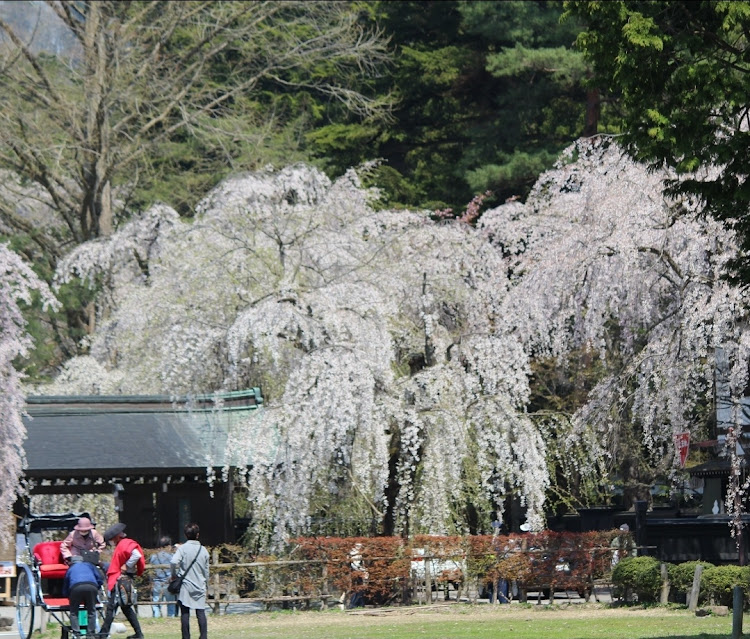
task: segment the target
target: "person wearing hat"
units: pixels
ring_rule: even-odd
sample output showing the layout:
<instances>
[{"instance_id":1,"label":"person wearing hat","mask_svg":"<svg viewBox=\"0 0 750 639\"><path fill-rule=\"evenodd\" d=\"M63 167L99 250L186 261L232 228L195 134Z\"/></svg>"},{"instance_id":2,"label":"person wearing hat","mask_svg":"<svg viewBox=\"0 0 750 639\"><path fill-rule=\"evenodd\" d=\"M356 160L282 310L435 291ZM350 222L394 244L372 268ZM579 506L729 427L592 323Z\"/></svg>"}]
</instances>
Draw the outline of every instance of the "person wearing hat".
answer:
<instances>
[{"instance_id":1,"label":"person wearing hat","mask_svg":"<svg viewBox=\"0 0 750 639\"><path fill-rule=\"evenodd\" d=\"M121 575L133 577L142 575L145 569L145 561L143 548L135 540L128 538L125 532L126 525L120 522L107 529L104 534L104 540L114 546L112 558L107 569L107 587L109 594L105 616L100 633L100 639L107 638L119 604L117 596L117 583ZM123 614L134 630L134 634L129 635L127 639L143 639L143 635L134 606L130 605L122 605Z\"/></svg>"},{"instance_id":2,"label":"person wearing hat","mask_svg":"<svg viewBox=\"0 0 750 639\"><path fill-rule=\"evenodd\" d=\"M65 563L70 563L71 556L82 556L85 551L94 551L101 552L105 550L106 546L105 540L99 532L95 530L94 526L89 517L81 517L72 530L61 544L60 549L61 554Z\"/></svg>"},{"instance_id":3,"label":"person wearing hat","mask_svg":"<svg viewBox=\"0 0 750 639\"><path fill-rule=\"evenodd\" d=\"M88 614L89 628L93 629L95 625L97 596L104 581L101 570L93 564L83 561L82 555L71 555L70 560L70 565L64 577L62 594L69 599L70 621L71 631L74 636L80 635L79 608L83 604ZM95 634L90 629L89 634Z\"/></svg>"},{"instance_id":4,"label":"person wearing hat","mask_svg":"<svg viewBox=\"0 0 750 639\"><path fill-rule=\"evenodd\" d=\"M619 528L620 533L611 540L610 547L612 550L611 567L614 568L621 559L628 556L637 556L637 549L634 541L630 533L630 529L628 523L623 523Z\"/></svg>"}]
</instances>

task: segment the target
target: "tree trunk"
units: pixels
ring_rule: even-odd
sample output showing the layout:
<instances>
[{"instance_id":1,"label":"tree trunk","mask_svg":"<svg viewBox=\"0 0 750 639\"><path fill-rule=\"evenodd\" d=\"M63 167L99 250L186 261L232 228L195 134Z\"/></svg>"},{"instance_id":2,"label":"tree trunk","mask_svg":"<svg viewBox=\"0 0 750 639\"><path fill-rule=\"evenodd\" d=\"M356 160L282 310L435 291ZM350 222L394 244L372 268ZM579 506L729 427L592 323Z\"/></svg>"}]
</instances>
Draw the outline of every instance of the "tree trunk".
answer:
<instances>
[{"instance_id":1,"label":"tree trunk","mask_svg":"<svg viewBox=\"0 0 750 639\"><path fill-rule=\"evenodd\" d=\"M587 92L586 101L585 126L584 125L583 137L590 137L596 135L598 131L598 122L600 118L601 108L601 104L600 93L598 89L592 89Z\"/></svg>"}]
</instances>

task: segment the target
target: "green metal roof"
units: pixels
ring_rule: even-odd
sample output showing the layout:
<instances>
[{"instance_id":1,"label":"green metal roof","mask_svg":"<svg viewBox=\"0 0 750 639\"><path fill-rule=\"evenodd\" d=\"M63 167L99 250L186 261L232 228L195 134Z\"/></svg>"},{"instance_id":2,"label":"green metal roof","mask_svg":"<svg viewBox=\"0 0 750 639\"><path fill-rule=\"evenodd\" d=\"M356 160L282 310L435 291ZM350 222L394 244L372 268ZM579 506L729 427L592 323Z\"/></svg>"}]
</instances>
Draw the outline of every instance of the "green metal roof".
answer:
<instances>
[{"instance_id":1,"label":"green metal roof","mask_svg":"<svg viewBox=\"0 0 750 639\"><path fill-rule=\"evenodd\" d=\"M208 466L220 467L224 465L228 433L264 403L259 388L229 393L178 398L163 396L34 396L27 398L27 416L23 419L27 429L27 438L24 445L27 461L26 476L32 478L91 476L104 477L132 473L204 472Z\"/></svg>"}]
</instances>

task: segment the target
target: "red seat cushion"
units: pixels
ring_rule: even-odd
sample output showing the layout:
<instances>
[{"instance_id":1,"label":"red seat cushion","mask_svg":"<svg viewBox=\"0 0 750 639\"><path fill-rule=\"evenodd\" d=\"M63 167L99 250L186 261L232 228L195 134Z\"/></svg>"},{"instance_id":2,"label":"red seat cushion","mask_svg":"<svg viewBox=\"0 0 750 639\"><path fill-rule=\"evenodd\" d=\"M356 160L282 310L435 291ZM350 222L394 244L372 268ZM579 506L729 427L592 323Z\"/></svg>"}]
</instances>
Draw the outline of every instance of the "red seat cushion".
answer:
<instances>
[{"instance_id":1,"label":"red seat cushion","mask_svg":"<svg viewBox=\"0 0 750 639\"><path fill-rule=\"evenodd\" d=\"M33 552L40 566L41 578L63 578L67 570L67 565L63 563L62 557L60 551L61 541L39 542L34 548Z\"/></svg>"}]
</instances>

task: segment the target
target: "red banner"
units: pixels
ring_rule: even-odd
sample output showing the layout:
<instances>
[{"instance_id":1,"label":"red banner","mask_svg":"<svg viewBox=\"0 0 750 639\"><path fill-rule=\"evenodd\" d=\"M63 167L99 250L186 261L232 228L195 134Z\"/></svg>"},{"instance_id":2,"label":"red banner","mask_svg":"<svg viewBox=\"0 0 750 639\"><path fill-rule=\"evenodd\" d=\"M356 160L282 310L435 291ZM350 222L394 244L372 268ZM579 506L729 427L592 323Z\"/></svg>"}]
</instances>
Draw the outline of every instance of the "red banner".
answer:
<instances>
[{"instance_id":1,"label":"red banner","mask_svg":"<svg viewBox=\"0 0 750 639\"><path fill-rule=\"evenodd\" d=\"M676 451L679 457L679 462L680 468L684 468L688 454L689 448L690 435L689 432L675 434L675 443Z\"/></svg>"}]
</instances>

